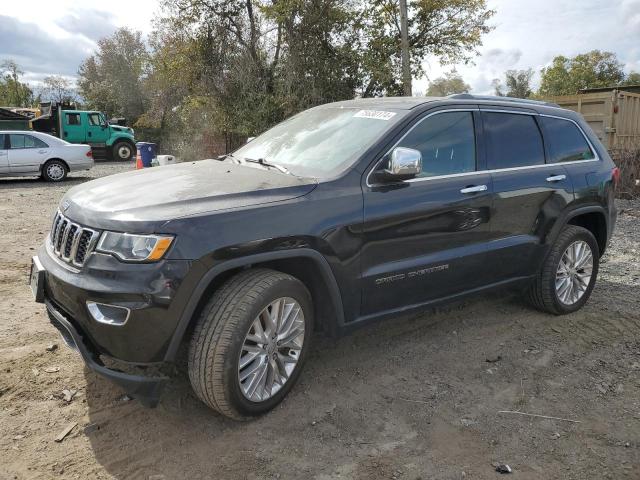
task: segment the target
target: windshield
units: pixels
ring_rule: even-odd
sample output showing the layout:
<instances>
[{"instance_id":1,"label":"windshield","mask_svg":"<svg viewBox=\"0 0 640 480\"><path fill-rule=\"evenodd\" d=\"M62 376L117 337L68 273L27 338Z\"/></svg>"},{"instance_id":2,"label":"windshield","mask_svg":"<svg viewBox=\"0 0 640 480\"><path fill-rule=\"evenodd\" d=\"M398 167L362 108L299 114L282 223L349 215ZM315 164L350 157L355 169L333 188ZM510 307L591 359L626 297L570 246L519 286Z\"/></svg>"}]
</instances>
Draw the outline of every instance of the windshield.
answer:
<instances>
[{"instance_id":1,"label":"windshield","mask_svg":"<svg viewBox=\"0 0 640 480\"><path fill-rule=\"evenodd\" d=\"M361 153L374 143L383 133L391 128L406 112L399 110L364 110L359 108L331 107L319 107L302 112L279 124L234 152L233 156L239 159L260 160L283 167L295 175L325 178L334 176L352 165Z\"/></svg>"}]
</instances>

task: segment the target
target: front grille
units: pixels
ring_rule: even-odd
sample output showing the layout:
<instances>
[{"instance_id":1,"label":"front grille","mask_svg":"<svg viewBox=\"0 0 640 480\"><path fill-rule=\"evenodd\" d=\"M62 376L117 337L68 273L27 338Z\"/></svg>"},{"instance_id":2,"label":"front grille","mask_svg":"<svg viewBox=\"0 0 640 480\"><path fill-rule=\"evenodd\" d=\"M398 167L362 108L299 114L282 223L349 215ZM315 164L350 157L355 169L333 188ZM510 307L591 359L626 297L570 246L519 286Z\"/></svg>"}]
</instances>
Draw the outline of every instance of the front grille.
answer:
<instances>
[{"instance_id":1,"label":"front grille","mask_svg":"<svg viewBox=\"0 0 640 480\"><path fill-rule=\"evenodd\" d=\"M71 221L59 212L57 212L54 218L50 235L51 244L54 254L65 262L79 267L83 265L87 257L94 248L99 236L99 232L79 225Z\"/></svg>"}]
</instances>

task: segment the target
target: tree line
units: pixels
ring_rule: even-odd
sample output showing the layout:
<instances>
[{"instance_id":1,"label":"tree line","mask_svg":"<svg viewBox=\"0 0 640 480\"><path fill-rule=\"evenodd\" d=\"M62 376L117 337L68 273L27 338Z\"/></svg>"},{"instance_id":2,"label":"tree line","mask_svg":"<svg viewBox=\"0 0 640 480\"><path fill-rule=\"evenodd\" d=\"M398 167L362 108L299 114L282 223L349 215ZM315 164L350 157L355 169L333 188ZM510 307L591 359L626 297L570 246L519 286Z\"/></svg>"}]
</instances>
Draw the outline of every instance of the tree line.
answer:
<instances>
[{"instance_id":1,"label":"tree line","mask_svg":"<svg viewBox=\"0 0 640 480\"><path fill-rule=\"evenodd\" d=\"M41 100L80 100L86 108L104 111L111 117L126 117L139 139L159 142L163 148L186 158L200 158L209 138L223 139L228 149L301 110L324 103L357 97L403 95L400 43L400 14L397 0L161 0L161 14L155 21L153 30L145 40L140 32L124 28L98 41L96 52L80 64L76 91L61 77L48 77L41 89L33 89L21 79L22 72L13 61L0 65L0 105L25 106ZM495 13L484 0L409 0L408 40L413 78L423 78L426 57L437 57L444 66L470 62L476 56ZM532 97L575 93L581 88L640 82L639 74L625 75L621 64L612 53L595 51L573 57L558 56L543 72L539 90L532 89L533 70L507 70L504 80L494 81L495 94L522 97ZM443 95L467 92L471 89L454 69L446 75L431 82L426 95Z\"/></svg>"},{"instance_id":2,"label":"tree line","mask_svg":"<svg viewBox=\"0 0 640 480\"><path fill-rule=\"evenodd\" d=\"M121 28L112 36L99 41L97 51L82 64L79 73L79 90L87 105L126 117L138 132L161 142L186 158L198 156L200 145L210 136L222 137L231 146L247 137L255 135L294 113L319 104L362 96L401 95L400 14L396 0L172 0L163 2L162 13L146 43L139 32ZM466 62L476 55L483 35L490 30L489 21L494 13L483 0L410 0L409 32L412 76L423 77L423 60L433 54L446 63Z\"/></svg>"},{"instance_id":3,"label":"tree line","mask_svg":"<svg viewBox=\"0 0 640 480\"><path fill-rule=\"evenodd\" d=\"M523 70L507 70L504 75L504 79L494 79L491 84L495 95L522 98L546 98L554 96L577 94L580 90L591 88L636 85L640 85L640 73L632 72L627 75L624 71L624 66L618 59L615 53L593 50L586 53L571 57L557 56L553 59L550 66L543 68L540 72L541 77L539 89L535 90L532 84L535 71L531 68ZM426 94L430 96L443 96L459 93L467 93L472 89L455 69L430 82Z\"/></svg>"}]
</instances>

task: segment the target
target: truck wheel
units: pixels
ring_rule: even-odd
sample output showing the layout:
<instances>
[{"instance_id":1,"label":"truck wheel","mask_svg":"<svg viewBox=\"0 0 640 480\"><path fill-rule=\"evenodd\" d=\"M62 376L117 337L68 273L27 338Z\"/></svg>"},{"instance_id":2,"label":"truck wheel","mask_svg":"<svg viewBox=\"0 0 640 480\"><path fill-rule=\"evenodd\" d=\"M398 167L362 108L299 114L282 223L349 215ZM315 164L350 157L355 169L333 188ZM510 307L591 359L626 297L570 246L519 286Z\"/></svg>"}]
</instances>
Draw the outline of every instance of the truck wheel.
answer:
<instances>
[{"instance_id":1,"label":"truck wheel","mask_svg":"<svg viewBox=\"0 0 640 480\"><path fill-rule=\"evenodd\" d=\"M599 249L596 239L590 231L584 228L572 225L566 225L554 244L541 269L528 291L530 302L537 308L543 311L557 315L572 313L580 309L587 302L595 283L599 266Z\"/></svg>"},{"instance_id":2,"label":"truck wheel","mask_svg":"<svg viewBox=\"0 0 640 480\"><path fill-rule=\"evenodd\" d=\"M125 141L115 143L112 150L112 158L117 161L126 161L131 160L134 158L136 151L134 146L127 142L123 142Z\"/></svg>"},{"instance_id":3,"label":"truck wheel","mask_svg":"<svg viewBox=\"0 0 640 480\"><path fill-rule=\"evenodd\" d=\"M41 173L41 178L47 181L52 182L59 182L65 179L68 172L67 166L60 160L54 160L56 159L47 161L43 166Z\"/></svg>"},{"instance_id":4,"label":"truck wheel","mask_svg":"<svg viewBox=\"0 0 640 480\"><path fill-rule=\"evenodd\" d=\"M308 352L313 328L313 314L311 297L305 286L297 279L287 274L267 269L249 269L233 277L217 290L202 311L189 346L188 368L190 381L197 396L211 408L228 417L239 420L247 419L267 412L280 403L296 382Z\"/></svg>"}]
</instances>

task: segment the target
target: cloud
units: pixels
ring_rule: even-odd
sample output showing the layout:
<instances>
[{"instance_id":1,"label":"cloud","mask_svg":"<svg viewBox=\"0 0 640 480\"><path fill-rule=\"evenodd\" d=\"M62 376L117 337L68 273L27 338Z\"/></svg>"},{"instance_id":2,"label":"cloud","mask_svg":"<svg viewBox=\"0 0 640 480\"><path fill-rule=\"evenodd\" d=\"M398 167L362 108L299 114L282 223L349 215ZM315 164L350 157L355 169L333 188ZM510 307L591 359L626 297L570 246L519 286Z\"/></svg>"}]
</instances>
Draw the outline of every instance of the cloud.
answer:
<instances>
[{"instance_id":1,"label":"cloud","mask_svg":"<svg viewBox=\"0 0 640 480\"><path fill-rule=\"evenodd\" d=\"M30 77L37 79L52 74L71 76L76 75L80 63L91 54L95 46L93 42L80 34L73 34L60 38L54 36L34 23L24 22L11 17L0 15L0 60L12 59L16 61L22 70L30 73Z\"/></svg>"},{"instance_id":2,"label":"cloud","mask_svg":"<svg viewBox=\"0 0 640 480\"><path fill-rule=\"evenodd\" d=\"M116 16L112 13L96 9L86 8L78 8L63 17L55 20L55 24L59 27L67 31L83 35L92 41L96 41L104 37L111 35L117 28L117 21Z\"/></svg>"},{"instance_id":3,"label":"cloud","mask_svg":"<svg viewBox=\"0 0 640 480\"><path fill-rule=\"evenodd\" d=\"M519 62L522 57L523 53L520 49L511 49L493 48L486 51L481 57L481 62L486 65L496 68L504 70L514 67Z\"/></svg>"}]
</instances>

